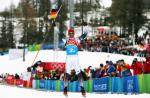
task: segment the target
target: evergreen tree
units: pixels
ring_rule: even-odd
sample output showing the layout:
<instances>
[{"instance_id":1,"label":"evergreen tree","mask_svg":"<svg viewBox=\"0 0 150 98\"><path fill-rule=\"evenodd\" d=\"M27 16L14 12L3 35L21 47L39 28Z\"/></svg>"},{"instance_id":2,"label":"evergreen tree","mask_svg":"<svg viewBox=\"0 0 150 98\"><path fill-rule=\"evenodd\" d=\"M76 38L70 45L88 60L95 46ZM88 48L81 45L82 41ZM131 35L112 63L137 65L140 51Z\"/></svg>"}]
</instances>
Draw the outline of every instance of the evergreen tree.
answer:
<instances>
[{"instance_id":1,"label":"evergreen tree","mask_svg":"<svg viewBox=\"0 0 150 98\"><path fill-rule=\"evenodd\" d=\"M0 47L3 48L1 49L5 51L9 49L10 48L14 48L15 44L14 40L14 36L13 32L14 28L12 22L12 21L8 20L13 18L11 17L10 19L10 15L11 13L9 11L5 10L5 11L0 13L1 16L3 17L1 30L0 39Z\"/></svg>"},{"instance_id":2,"label":"evergreen tree","mask_svg":"<svg viewBox=\"0 0 150 98\"><path fill-rule=\"evenodd\" d=\"M124 34L126 29L130 34L131 32L134 28L134 32L136 36L138 31L138 30L144 23L143 9L144 10L143 4L143 0L112 0L111 13L112 21L113 25L121 25L119 26L123 27L123 32Z\"/></svg>"},{"instance_id":3,"label":"evergreen tree","mask_svg":"<svg viewBox=\"0 0 150 98\"><path fill-rule=\"evenodd\" d=\"M12 21L9 21L7 31L7 39L8 47L10 48L14 48L15 46L14 31L13 33L14 27L12 23Z\"/></svg>"},{"instance_id":4,"label":"evergreen tree","mask_svg":"<svg viewBox=\"0 0 150 98\"><path fill-rule=\"evenodd\" d=\"M30 28L29 27L33 24L31 23L35 23L35 20L34 19L36 15L35 10L32 6L30 2L30 0L22 0L20 4L20 8L22 9L21 14L22 16L20 22L23 26L23 31L24 29L23 34L23 35L20 41L22 43L29 45L35 43L37 43L32 41L34 38L35 37L31 35L35 35L30 33L36 33L34 32L30 32Z\"/></svg>"},{"instance_id":5,"label":"evergreen tree","mask_svg":"<svg viewBox=\"0 0 150 98\"><path fill-rule=\"evenodd\" d=\"M8 46L7 41L7 33L6 26L6 22L7 21L3 20L1 29L0 40L0 47L2 51L6 51Z\"/></svg>"}]
</instances>

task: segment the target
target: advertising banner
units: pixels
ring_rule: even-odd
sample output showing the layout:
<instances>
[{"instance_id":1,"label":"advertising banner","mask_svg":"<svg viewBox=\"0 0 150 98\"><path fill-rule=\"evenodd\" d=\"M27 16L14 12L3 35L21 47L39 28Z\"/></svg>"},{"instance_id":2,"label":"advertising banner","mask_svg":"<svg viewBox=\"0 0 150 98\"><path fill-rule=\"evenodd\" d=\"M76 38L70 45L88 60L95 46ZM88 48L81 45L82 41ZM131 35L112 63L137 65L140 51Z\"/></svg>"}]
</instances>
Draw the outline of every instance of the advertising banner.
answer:
<instances>
[{"instance_id":1,"label":"advertising banner","mask_svg":"<svg viewBox=\"0 0 150 98\"><path fill-rule=\"evenodd\" d=\"M65 63L61 62L42 62L42 66L44 67L44 70L58 70L64 72L65 70Z\"/></svg>"},{"instance_id":2,"label":"advertising banner","mask_svg":"<svg viewBox=\"0 0 150 98\"><path fill-rule=\"evenodd\" d=\"M108 86L109 82L109 78L107 77L103 77L105 78L98 79L94 79L93 82L93 91L96 92L108 92L109 90L109 84Z\"/></svg>"},{"instance_id":3,"label":"advertising banner","mask_svg":"<svg viewBox=\"0 0 150 98\"><path fill-rule=\"evenodd\" d=\"M123 77L123 91L127 93L139 93L139 88L138 81L138 77L136 76L131 76L129 77Z\"/></svg>"},{"instance_id":4,"label":"advertising banner","mask_svg":"<svg viewBox=\"0 0 150 98\"><path fill-rule=\"evenodd\" d=\"M22 49L9 49L9 58L10 60L17 59L23 57L23 52L24 50ZM25 55L26 54L29 52L27 51L29 50L25 49Z\"/></svg>"},{"instance_id":5,"label":"advertising banner","mask_svg":"<svg viewBox=\"0 0 150 98\"><path fill-rule=\"evenodd\" d=\"M122 93L123 91L123 79L119 77L112 77L111 80L112 81L111 92L116 93Z\"/></svg>"}]
</instances>

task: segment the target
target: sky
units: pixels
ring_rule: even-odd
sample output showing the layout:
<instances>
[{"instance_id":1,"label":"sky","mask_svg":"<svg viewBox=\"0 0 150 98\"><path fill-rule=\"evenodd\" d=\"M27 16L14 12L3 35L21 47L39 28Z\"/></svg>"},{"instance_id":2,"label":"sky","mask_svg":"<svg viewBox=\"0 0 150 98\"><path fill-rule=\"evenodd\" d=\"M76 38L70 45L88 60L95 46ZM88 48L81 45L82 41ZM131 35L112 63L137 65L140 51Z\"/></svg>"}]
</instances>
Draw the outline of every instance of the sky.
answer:
<instances>
[{"instance_id":1,"label":"sky","mask_svg":"<svg viewBox=\"0 0 150 98\"><path fill-rule=\"evenodd\" d=\"M9 7L12 2L15 6L16 5L18 4L20 0L0 0L0 11L2 11ZM112 2L110 1L112 0L102 0L102 4L106 7L110 7Z\"/></svg>"},{"instance_id":2,"label":"sky","mask_svg":"<svg viewBox=\"0 0 150 98\"><path fill-rule=\"evenodd\" d=\"M112 3L112 0L102 0L102 3L104 7L110 7Z\"/></svg>"},{"instance_id":3,"label":"sky","mask_svg":"<svg viewBox=\"0 0 150 98\"><path fill-rule=\"evenodd\" d=\"M6 9L7 7L8 9L10 5L13 4L16 6L18 5L16 4L18 4L20 0L0 0L0 11L2 11Z\"/></svg>"}]
</instances>

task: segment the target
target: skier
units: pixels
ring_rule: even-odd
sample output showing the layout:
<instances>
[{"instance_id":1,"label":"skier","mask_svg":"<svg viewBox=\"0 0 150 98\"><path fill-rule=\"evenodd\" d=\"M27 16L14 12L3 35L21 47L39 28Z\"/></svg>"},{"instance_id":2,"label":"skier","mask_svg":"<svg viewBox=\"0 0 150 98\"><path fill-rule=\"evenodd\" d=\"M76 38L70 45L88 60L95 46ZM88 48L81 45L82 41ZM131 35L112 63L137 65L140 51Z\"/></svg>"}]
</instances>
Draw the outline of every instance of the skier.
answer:
<instances>
[{"instance_id":1,"label":"skier","mask_svg":"<svg viewBox=\"0 0 150 98\"><path fill-rule=\"evenodd\" d=\"M68 31L68 35L69 37L66 42L65 45L67 57L66 55L66 69L64 83L64 95L67 96L68 96L68 84L70 80L70 78L71 70L72 70L74 69L76 73L76 74L78 77L78 81L80 81L81 92L83 96L85 96L85 92L83 84L83 79L81 71L81 68L79 64L78 51L78 50L80 47L80 41L74 37L74 33L75 33L73 28L70 28Z\"/></svg>"}]
</instances>

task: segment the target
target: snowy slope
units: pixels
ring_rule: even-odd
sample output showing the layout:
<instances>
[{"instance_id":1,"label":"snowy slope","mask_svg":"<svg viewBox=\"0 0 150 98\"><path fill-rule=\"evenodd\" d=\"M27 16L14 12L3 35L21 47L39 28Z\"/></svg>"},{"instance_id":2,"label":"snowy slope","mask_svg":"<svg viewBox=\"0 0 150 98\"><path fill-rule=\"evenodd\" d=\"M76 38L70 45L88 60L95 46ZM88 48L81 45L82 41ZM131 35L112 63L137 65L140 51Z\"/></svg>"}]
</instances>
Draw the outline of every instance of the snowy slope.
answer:
<instances>
[{"instance_id":1,"label":"snowy slope","mask_svg":"<svg viewBox=\"0 0 150 98\"><path fill-rule=\"evenodd\" d=\"M130 64L133 62L131 61L135 58L132 56L127 56L118 54L114 54L98 52L90 52L82 51L84 52L79 52L79 61L82 68L87 68L88 66L92 66L93 68L98 67L99 67L100 62L105 64L106 59L107 60L112 60L114 62L121 59L122 59L126 60L124 61ZM9 55L1 56L0 57L0 74L3 73L7 73L7 72L11 74L18 73L20 73L25 72L27 67L32 65L33 62L35 57L36 57L37 51L35 52L28 52L27 56L26 54L26 59L24 63L21 58L13 60L11 60L9 59ZM66 56L66 55L65 51L61 51L55 52L51 50L41 50L38 55L36 59L36 61L40 60L46 62L51 62L55 61L60 62L65 62ZM143 58L137 58L140 60Z\"/></svg>"}]
</instances>

